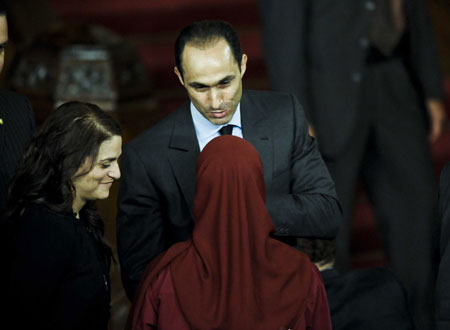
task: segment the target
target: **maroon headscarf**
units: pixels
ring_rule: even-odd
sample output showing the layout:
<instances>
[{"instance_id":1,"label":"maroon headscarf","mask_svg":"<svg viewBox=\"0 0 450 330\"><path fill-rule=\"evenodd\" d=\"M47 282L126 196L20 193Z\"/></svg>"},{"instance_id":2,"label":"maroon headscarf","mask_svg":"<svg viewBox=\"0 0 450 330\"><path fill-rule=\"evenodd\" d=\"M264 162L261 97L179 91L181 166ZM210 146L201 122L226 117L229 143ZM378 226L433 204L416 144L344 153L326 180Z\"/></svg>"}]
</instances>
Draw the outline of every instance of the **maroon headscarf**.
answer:
<instances>
[{"instance_id":1,"label":"maroon headscarf","mask_svg":"<svg viewBox=\"0 0 450 330\"><path fill-rule=\"evenodd\" d=\"M197 329L276 329L292 327L302 315L306 307L312 276L312 267L308 258L300 252L270 237L275 229L265 205L266 194L262 164L258 153L252 145L243 139L232 136L222 136L212 140L200 154L197 164L196 189L194 203L194 213L195 225L192 236L188 241L176 244L153 261L148 267L141 283L140 290L144 290L155 281L160 271L169 266L174 287L180 308L191 327ZM137 299L144 296L141 291Z\"/></svg>"}]
</instances>

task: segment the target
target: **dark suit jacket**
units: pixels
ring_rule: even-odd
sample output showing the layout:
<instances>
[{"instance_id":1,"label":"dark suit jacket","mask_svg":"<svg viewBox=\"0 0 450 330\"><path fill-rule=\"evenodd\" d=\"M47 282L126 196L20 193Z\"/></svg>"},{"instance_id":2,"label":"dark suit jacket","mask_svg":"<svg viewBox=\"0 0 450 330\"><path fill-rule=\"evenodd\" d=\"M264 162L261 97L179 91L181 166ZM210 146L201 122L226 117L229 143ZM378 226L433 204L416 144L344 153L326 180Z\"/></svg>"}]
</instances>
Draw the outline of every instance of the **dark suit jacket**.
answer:
<instances>
[{"instance_id":1,"label":"dark suit jacket","mask_svg":"<svg viewBox=\"0 0 450 330\"><path fill-rule=\"evenodd\" d=\"M121 162L122 172L119 195L117 224L118 248L124 286L129 297L133 296L140 278L149 260L168 248L176 242L186 240L192 232L193 225L192 208L195 189L196 161L200 151L188 104L185 104L165 119L126 145ZM305 116L296 98L286 94L270 92L244 91L241 101L241 118L244 138L252 143L259 152L263 163L268 196L267 207L275 223L277 234L281 236L332 237L336 235L341 219L341 213L331 178L313 140L308 134Z\"/></svg>"},{"instance_id":2,"label":"dark suit jacket","mask_svg":"<svg viewBox=\"0 0 450 330\"><path fill-rule=\"evenodd\" d=\"M0 117L3 123L0 126L0 220L2 212L6 204L9 186L16 169L25 145L32 135L34 131L35 124L33 110L27 98L21 95L5 89L0 89ZM5 285L8 273L5 269L5 265L8 256L2 254L11 252L6 245L7 239L7 230L2 221L0 221L0 259L3 261L3 266L4 270L0 273L0 285ZM5 305L0 305L0 327L5 326L5 321L8 313ZM11 301L3 297L2 302L10 305ZM0 290L5 294L5 289L3 286ZM7 265L6 269L9 269Z\"/></svg>"},{"instance_id":3,"label":"dark suit jacket","mask_svg":"<svg viewBox=\"0 0 450 330\"><path fill-rule=\"evenodd\" d=\"M401 284L390 270L383 268L372 268L374 269L357 270L341 275L336 270L325 270L321 272L324 282L327 294L332 322L333 330L378 330L382 329L391 330L409 330L414 329L411 316L408 310L406 295L405 291Z\"/></svg>"},{"instance_id":4,"label":"dark suit jacket","mask_svg":"<svg viewBox=\"0 0 450 330\"><path fill-rule=\"evenodd\" d=\"M6 202L8 189L11 178L14 174L25 145L34 132L35 124L33 111L30 103L26 97L5 89L0 89L0 117L3 121L3 124L0 124L0 211L4 208Z\"/></svg>"},{"instance_id":5,"label":"dark suit jacket","mask_svg":"<svg viewBox=\"0 0 450 330\"><path fill-rule=\"evenodd\" d=\"M450 330L450 162L442 170L440 179L439 202L439 213L440 245L440 259L438 275L436 283L436 312L438 328L440 330Z\"/></svg>"},{"instance_id":6,"label":"dark suit jacket","mask_svg":"<svg viewBox=\"0 0 450 330\"><path fill-rule=\"evenodd\" d=\"M294 93L301 101L310 120L314 124L321 152L324 156L333 157L344 148L355 128L359 103L360 88L366 69L366 59L370 47L368 37L370 20L377 0L356 1L352 0L260 0L263 31L263 42L268 72L272 87L277 90ZM392 71L391 83L402 88L401 95L407 99L434 98L443 99L443 87L438 58L425 0L406 0L404 4L408 30L404 37L402 51L403 55L398 70Z\"/></svg>"}]
</instances>

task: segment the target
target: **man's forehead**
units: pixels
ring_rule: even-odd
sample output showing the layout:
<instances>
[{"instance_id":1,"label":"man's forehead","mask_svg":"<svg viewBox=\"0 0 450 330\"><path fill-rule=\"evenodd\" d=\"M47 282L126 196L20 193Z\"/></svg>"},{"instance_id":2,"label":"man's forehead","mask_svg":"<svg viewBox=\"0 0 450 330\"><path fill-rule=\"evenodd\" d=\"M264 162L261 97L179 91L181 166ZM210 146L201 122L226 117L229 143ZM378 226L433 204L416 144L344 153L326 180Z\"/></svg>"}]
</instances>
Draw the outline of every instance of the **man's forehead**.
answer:
<instances>
[{"instance_id":1,"label":"man's forehead","mask_svg":"<svg viewBox=\"0 0 450 330\"><path fill-rule=\"evenodd\" d=\"M222 39L217 39L213 41L206 43L188 42L185 46L182 55L183 59L187 56L201 54L207 56L213 55L215 53L219 50L223 52L231 54L231 47L225 39L221 38Z\"/></svg>"},{"instance_id":2,"label":"man's forehead","mask_svg":"<svg viewBox=\"0 0 450 330\"><path fill-rule=\"evenodd\" d=\"M225 42L223 43L229 44L228 43L225 38L221 37L216 37L205 40L202 40L194 39L186 42L185 47L190 47L198 49L203 50L213 47L219 43L220 41L220 43Z\"/></svg>"},{"instance_id":3,"label":"man's forehead","mask_svg":"<svg viewBox=\"0 0 450 330\"><path fill-rule=\"evenodd\" d=\"M3 33L7 34L8 27L7 26L7 19L5 15L0 15L0 32Z\"/></svg>"},{"instance_id":4,"label":"man's forehead","mask_svg":"<svg viewBox=\"0 0 450 330\"><path fill-rule=\"evenodd\" d=\"M208 47L203 47L199 48L194 45L186 45L186 46L182 55L182 66L184 70L186 70L206 67L210 66L209 70L213 67L220 67L225 65L230 66L238 65L227 42L225 41L220 41L213 44Z\"/></svg>"},{"instance_id":5,"label":"man's forehead","mask_svg":"<svg viewBox=\"0 0 450 330\"><path fill-rule=\"evenodd\" d=\"M0 16L0 45L3 46L7 43L8 39L8 32L6 16L2 15L4 16Z\"/></svg>"}]
</instances>

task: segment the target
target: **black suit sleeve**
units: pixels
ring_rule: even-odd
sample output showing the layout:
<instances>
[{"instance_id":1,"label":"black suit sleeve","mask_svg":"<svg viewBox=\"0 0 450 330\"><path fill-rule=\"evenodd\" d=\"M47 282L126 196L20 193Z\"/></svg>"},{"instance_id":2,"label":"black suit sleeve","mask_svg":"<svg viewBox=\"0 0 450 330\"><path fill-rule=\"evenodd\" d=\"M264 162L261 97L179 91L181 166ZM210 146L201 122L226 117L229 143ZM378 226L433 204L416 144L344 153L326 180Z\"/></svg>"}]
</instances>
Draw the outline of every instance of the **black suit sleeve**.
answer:
<instances>
[{"instance_id":1,"label":"black suit sleeve","mask_svg":"<svg viewBox=\"0 0 450 330\"><path fill-rule=\"evenodd\" d=\"M440 180L439 197L439 214L438 218L440 233L440 261L438 275L436 285L436 310L438 329L450 329L450 283L449 279L450 275L450 163L448 163L442 171Z\"/></svg>"},{"instance_id":2,"label":"black suit sleeve","mask_svg":"<svg viewBox=\"0 0 450 330\"><path fill-rule=\"evenodd\" d=\"M294 139L292 146L289 183L286 183L286 193L277 192L268 194L267 205L269 211L275 224L277 234L287 236L325 238L332 238L336 236L342 220L342 211L335 190L334 183L318 150L317 145L313 138L309 136L306 119L303 110L295 97L291 95L291 111L293 118L287 118L293 123ZM289 109L284 109L285 114Z\"/></svg>"},{"instance_id":3,"label":"black suit sleeve","mask_svg":"<svg viewBox=\"0 0 450 330\"><path fill-rule=\"evenodd\" d=\"M123 285L128 297L132 300L137 289L141 277L149 261L165 249L165 242L162 212L162 203L164 202L159 199L156 186L152 181L137 151L130 146L126 146L121 161L122 175L119 192L118 203L117 228L118 248Z\"/></svg>"},{"instance_id":4,"label":"black suit sleeve","mask_svg":"<svg viewBox=\"0 0 450 330\"><path fill-rule=\"evenodd\" d=\"M409 49L410 63L419 87L425 98L439 99L444 100L444 93L442 76L437 47L435 41L434 33L427 6L427 1L423 0L416 0L407 2L407 15L409 34Z\"/></svg>"},{"instance_id":5,"label":"black suit sleeve","mask_svg":"<svg viewBox=\"0 0 450 330\"><path fill-rule=\"evenodd\" d=\"M14 175L26 144L33 135L35 127L34 113L31 105L28 99L24 96L4 89L0 89L0 117L2 121L0 125L0 149L1 153L0 162L0 210L4 208L6 204L8 189L11 180Z\"/></svg>"}]
</instances>

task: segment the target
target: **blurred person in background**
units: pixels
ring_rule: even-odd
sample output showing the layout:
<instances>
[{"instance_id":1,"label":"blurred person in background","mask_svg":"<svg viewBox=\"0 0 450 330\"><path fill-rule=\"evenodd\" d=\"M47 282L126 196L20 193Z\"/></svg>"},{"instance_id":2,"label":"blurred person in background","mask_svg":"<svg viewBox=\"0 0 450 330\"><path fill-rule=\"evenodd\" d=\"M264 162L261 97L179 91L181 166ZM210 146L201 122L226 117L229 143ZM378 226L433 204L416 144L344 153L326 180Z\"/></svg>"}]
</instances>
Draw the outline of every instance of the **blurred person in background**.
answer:
<instances>
[{"instance_id":1,"label":"blurred person in background","mask_svg":"<svg viewBox=\"0 0 450 330\"><path fill-rule=\"evenodd\" d=\"M381 267L367 269L355 270L345 273L341 273L334 269L335 245L334 240L308 239L298 239L298 249L309 256L311 260L319 269L325 285L330 311L333 330L376 330L380 329L415 330L412 317L408 307L406 292L402 284L389 269Z\"/></svg>"},{"instance_id":2,"label":"blurred person in background","mask_svg":"<svg viewBox=\"0 0 450 330\"><path fill-rule=\"evenodd\" d=\"M316 136L321 153L335 182L338 195L343 207L344 223L337 237L336 267L342 271L350 269L349 253L355 190L360 175L373 205L383 247L389 265L406 287L417 327L422 330L434 329L432 313L433 307L432 235L435 207L435 189L429 142L434 141L440 134L445 117L443 102L444 95L439 60L427 8L427 0L366 0L362 1L344 0L260 0L265 57L271 85L274 89L294 93L303 105L311 126L310 132Z\"/></svg>"},{"instance_id":3,"label":"blurred person in background","mask_svg":"<svg viewBox=\"0 0 450 330\"><path fill-rule=\"evenodd\" d=\"M10 181L14 174L25 145L34 132L35 126L34 113L31 105L26 97L17 93L1 88L0 91L0 214L5 207L7 198ZM2 0L0 3L0 73L3 72L5 53L8 42L8 29L6 12L6 8Z\"/></svg>"},{"instance_id":4,"label":"blurred person in background","mask_svg":"<svg viewBox=\"0 0 450 330\"><path fill-rule=\"evenodd\" d=\"M441 172L439 190L438 226L439 230L439 247L440 253L438 273L436 284L436 307L437 329L440 330L450 330L450 264L450 163L447 163Z\"/></svg>"}]
</instances>

